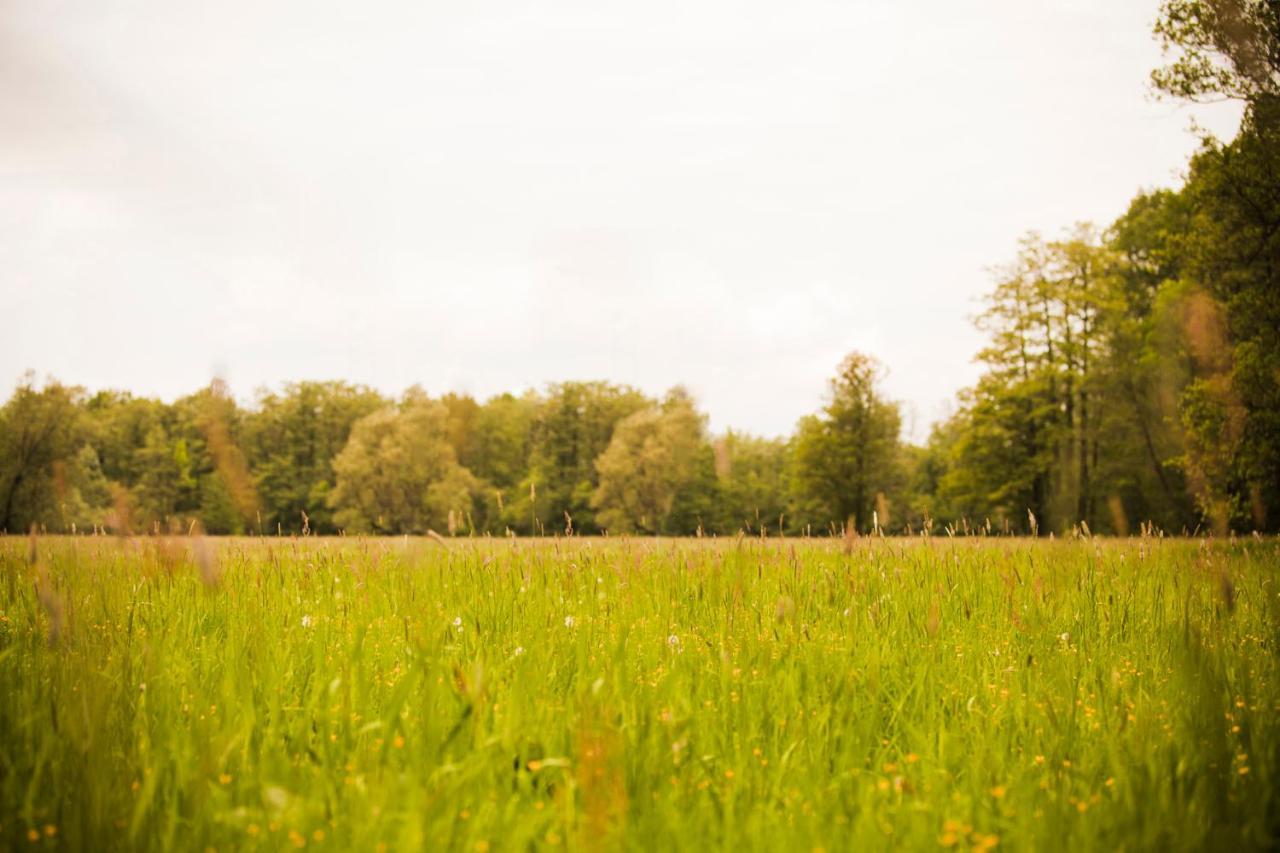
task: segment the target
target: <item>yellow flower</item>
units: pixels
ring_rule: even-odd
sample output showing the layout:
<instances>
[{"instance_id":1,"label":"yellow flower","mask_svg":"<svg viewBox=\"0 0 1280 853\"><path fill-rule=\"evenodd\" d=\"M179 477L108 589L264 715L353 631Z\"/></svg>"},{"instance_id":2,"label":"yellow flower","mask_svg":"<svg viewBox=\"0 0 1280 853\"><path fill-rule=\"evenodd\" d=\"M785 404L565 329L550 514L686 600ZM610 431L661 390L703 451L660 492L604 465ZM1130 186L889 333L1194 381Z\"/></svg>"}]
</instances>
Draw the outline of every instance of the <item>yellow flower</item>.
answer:
<instances>
[{"instance_id":1,"label":"yellow flower","mask_svg":"<svg viewBox=\"0 0 1280 853\"><path fill-rule=\"evenodd\" d=\"M1006 793L1006 787L1002 785L997 785L990 790L991 796L997 799L1000 799L1004 797Z\"/></svg>"}]
</instances>

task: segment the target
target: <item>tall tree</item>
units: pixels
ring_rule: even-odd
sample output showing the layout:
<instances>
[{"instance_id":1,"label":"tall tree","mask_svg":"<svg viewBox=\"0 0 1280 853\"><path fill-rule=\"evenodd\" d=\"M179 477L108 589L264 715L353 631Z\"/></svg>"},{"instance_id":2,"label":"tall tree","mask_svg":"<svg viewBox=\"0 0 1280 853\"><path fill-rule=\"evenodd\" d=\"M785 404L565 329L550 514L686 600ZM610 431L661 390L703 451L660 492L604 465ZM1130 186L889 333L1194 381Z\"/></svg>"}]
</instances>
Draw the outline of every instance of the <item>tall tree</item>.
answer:
<instances>
[{"instance_id":1,"label":"tall tree","mask_svg":"<svg viewBox=\"0 0 1280 853\"><path fill-rule=\"evenodd\" d=\"M259 392L256 410L245 419L245 445L262 505L262 524L266 531L301 529L304 512L311 530L319 534L337 531L328 499L336 480L332 461L345 446L355 422L388 404L385 398L371 389L342 382L301 382L285 385L281 392Z\"/></svg>"},{"instance_id":2,"label":"tall tree","mask_svg":"<svg viewBox=\"0 0 1280 853\"><path fill-rule=\"evenodd\" d=\"M0 530L18 533L34 523L61 526L65 479L60 473L76 454L79 444L81 390L50 382L38 391L29 373L19 384L11 398L0 411Z\"/></svg>"},{"instance_id":3,"label":"tall tree","mask_svg":"<svg viewBox=\"0 0 1280 853\"><path fill-rule=\"evenodd\" d=\"M572 519L575 530L586 533L599 532L592 500L600 481L596 461L609 445L616 425L626 417L650 405L651 401L635 389L605 382L566 382L550 386L531 426L528 470L513 500L507 502L507 522L513 529L536 533L563 529L566 513Z\"/></svg>"},{"instance_id":4,"label":"tall tree","mask_svg":"<svg viewBox=\"0 0 1280 853\"><path fill-rule=\"evenodd\" d=\"M714 467L705 436L705 417L696 410L693 400L683 389L676 388L661 403L633 413L617 424L609 445L596 462L600 482L591 502L598 511L597 524L614 532L676 533L689 534L698 529L698 509L677 506L682 497L685 503L697 501L698 496L692 486L714 478Z\"/></svg>"},{"instance_id":5,"label":"tall tree","mask_svg":"<svg viewBox=\"0 0 1280 853\"><path fill-rule=\"evenodd\" d=\"M870 530L878 498L893 491L900 483L899 438L901 419L897 404L883 399L878 386L884 371L875 359L854 351L843 360L830 384L830 399L820 415L802 419L795 439L793 484L801 500L809 502L804 512L820 526L848 523L861 530Z\"/></svg>"},{"instance_id":6,"label":"tall tree","mask_svg":"<svg viewBox=\"0 0 1280 853\"><path fill-rule=\"evenodd\" d=\"M388 407L366 416L354 425L347 444L332 463L338 481L328 500L335 511L334 522L350 532L394 533L421 533L444 530L465 521L471 511L477 484L473 475L457 463L448 430L448 411L442 403L411 394L400 407Z\"/></svg>"},{"instance_id":7,"label":"tall tree","mask_svg":"<svg viewBox=\"0 0 1280 853\"><path fill-rule=\"evenodd\" d=\"M1180 99L1193 100L1232 98L1253 101L1266 96L1280 96L1280 3L1271 0L1164 0L1153 30L1170 62L1152 73L1152 81L1157 92Z\"/></svg>"},{"instance_id":8,"label":"tall tree","mask_svg":"<svg viewBox=\"0 0 1280 853\"><path fill-rule=\"evenodd\" d=\"M786 440L761 438L730 430L713 442L715 464L722 509L718 518L720 529L727 534L741 529L749 534L769 530L780 532L790 519L789 493L790 449Z\"/></svg>"}]
</instances>

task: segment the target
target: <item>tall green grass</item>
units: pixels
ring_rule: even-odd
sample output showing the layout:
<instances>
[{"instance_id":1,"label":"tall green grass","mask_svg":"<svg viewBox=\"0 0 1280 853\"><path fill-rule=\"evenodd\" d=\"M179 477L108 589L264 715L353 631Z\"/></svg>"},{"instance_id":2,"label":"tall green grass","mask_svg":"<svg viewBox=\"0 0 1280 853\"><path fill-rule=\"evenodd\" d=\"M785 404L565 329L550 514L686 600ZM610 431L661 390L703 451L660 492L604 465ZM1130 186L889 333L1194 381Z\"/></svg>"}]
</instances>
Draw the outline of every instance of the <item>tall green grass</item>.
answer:
<instances>
[{"instance_id":1,"label":"tall green grass","mask_svg":"<svg viewBox=\"0 0 1280 853\"><path fill-rule=\"evenodd\" d=\"M0 541L0 845L16 849L611 849L873 849L877 848L1154 849L1258 848L1276 844L1280 829L1280 548L1274 540L1208 543L1152 539L1039 542L997 539L863 540L850 544L813 540L212 540L80 538Z\"/></svg>"}]
</instances>

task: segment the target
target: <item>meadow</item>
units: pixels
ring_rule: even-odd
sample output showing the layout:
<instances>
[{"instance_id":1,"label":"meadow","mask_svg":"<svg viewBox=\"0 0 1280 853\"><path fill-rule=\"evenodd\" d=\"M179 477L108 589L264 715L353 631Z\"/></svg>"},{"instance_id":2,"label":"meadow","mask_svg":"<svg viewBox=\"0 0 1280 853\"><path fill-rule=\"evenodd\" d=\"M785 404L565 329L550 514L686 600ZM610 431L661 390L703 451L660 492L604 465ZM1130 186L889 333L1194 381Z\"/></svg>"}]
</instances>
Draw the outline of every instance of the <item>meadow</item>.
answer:
<instances>
[{"instance_id":1,"label":"meadow","mask_svg":"<svg viewBox=\"0 0 1280 853\"><path fill-rule=\"evenodd\" d=\"M946 538L772 539L111 538L82 537L0 538L0 847L11 849L271 850L742 849L1257 849L1280 839L1280 651L1279 542L1272 537L1223 540Z\"/></svg>"}]
</instances>

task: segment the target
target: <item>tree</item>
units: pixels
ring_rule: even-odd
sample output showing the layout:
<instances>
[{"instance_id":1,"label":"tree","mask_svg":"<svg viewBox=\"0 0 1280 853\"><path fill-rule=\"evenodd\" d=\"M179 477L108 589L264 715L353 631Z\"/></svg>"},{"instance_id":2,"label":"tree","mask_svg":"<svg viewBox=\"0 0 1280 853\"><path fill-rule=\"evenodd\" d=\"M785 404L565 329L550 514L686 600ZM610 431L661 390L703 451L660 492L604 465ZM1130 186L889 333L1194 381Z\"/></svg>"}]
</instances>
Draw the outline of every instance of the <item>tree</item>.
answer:
<instances>
[{"instance_id":1,"label":"tree","mask_svg":"<svg viewBox=\"0 0 1280 853\"><path fill-rule=\"evenodd\" d=\"M1182 303L1185 237L1190 223L1190 208L1183 193L1162 190L1139 194L1106 234L1111 264L1101 301L1099 326L1102 348L1097 372L1098 404L1098 434L1105 437L1096 474L1099 492L1107 495L1106 527L1100 526L1098 517L1088 521L1095 528L1123 532L1131 519L1148 520L1173 531L1194 522L1195 513L1180 460L1185 451L1184 435L1179 423L1178 400L1189 379L1181 320L1176 317Z\"/></svg>"},{"instance_id":2,"label":"tree","mask_svg":"<svg viewBox=\"0 0 1280 853\"><path fill-rule=\"evenodd\" d=\"M397 533L423 533L435 529L448 529L451 512L455 518L469 514L477 483L471 473L458 464L448 433L448 409L441 403L411 394L401 406L384 408L359 420L352 429L346 446L333 461L337 482L330 498L336 524L352 532Z\"/></svg>"},{"instance_id":3,"label":"tree","mask_svg":"<svg viewBox=\"0 0 1280 853\"><path fill-rule=\"evenodd\" d=\"M1190 231L1186 239L1184 279L1194 287L1185 326L1194 376L1184 392L1182 409L1188 434L1187 467L1202 506L1213 510L1220 523L1274 528L1280 514L1280 172L1280 97L1264 96L1252 103L1236 139L1227 145L1209 141L1193 160L1184 193L1193 212Z\"/></svg>"},{"instance_id":4,"label":"tree","mask_svg":"<svg viewBox=\"0 0 1280 853\"><path fill-rule=\"evenodd\" d=\"M721 530L727 534L742 530L749 533L759 533L765 530L781 532L791 514L788 502L790 449L786 440L761 438L730 430L713 443L716 473L722 508L718 519Z\"/></svg>"},{"instance_id":5,"label":"tree","mask_svg":"<svg viewBox=\"0 0 1280 853\"><path fill-rule=\"evenodd\" d=\"M878 386L884 370L874 358L855 352L844 358L830 384L830 400L820 415L806 417L799 423L794 447L793 484L802 503L808 502L803 512L823 528L827 523L850 524L854 529L870 530L878 500L900 486L899 436L901 421L898 405L882 398Z\"/></svg>"},{"instance_id":6,"label":"tree","mask_svg":"<svg viewBox=\"0 0 1280 853\"><path fill-rule=\"evenodd\" d=\"M701 501L709 477L714 483L714 463L705 439L705 417L696 410L693 400L683 388L670 391L661 404L635 412L618 423L608 447L596 462L600 482L591 503L598 511L597 524L613 532L676 533L689 534L697 530L699 510L709 511L710 507ZM700 493L695 485L704 485Z\"/></svg>"},{"instance_id":7,"label":"tree","mask_svg":"<svg viewBox=\"0 0 1280 853\"><path fill-rule=\"evenodd\" d=\"M78 449L80 390L49 381L42 390L35 389L33 377L28 373L19 384L12 397L0 411L0 530L19 533L33 523L60 524L65 479L57 476L59 469L72 459Z\"/></svg>"},{"instance_id":8,"label":"tree","mask_svg":"<svg viewBox=\"0 0 1280 853\"><path fill-rule=\"evenodd\" d=\"M593 499L600 481L596 461L610 444L615 426L626 417L651 405L651 401L635 389L605 382L566 382L550 386L531 424L528 469L512 500L506 502L505 522L513 529L538 534L548 530L562 529L568 513L577 532L598 533L602 526L596 521Z\"/></svg>"},{"instance_id":9,"label":"tree","mask_svg":"<svg viewBox=\"0 0 1280 853\"><path fill-rule=\"evenodd\" d=\"M256 410L247 416L244 426L246 454L253 471L256 488L262 504L262 524L267 531L300 529L305 512L311 531L328 534L337 530L327 498L336 484L332 461L346 445L355 422L387 405L387 400L371 389L342 382L302 382L286 384L280 392L259 391Z\"/></svg>"},{"instance_id":10,"label":"tree","mask_svg":"<svg viewBox=\"0 0 1280 853\"><path fill-rule=\"evenodd\" d=\"M1165 54L1174 54L1171 63L1152 72L1152 83L1159 93L1189 101L1225 97L1254 101L1261 96L1280 96L1280 4L1272 0L1164 0L1153 30Z\"/></svg>"}]
</instances>

